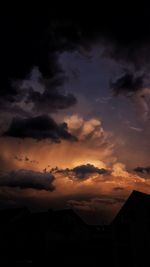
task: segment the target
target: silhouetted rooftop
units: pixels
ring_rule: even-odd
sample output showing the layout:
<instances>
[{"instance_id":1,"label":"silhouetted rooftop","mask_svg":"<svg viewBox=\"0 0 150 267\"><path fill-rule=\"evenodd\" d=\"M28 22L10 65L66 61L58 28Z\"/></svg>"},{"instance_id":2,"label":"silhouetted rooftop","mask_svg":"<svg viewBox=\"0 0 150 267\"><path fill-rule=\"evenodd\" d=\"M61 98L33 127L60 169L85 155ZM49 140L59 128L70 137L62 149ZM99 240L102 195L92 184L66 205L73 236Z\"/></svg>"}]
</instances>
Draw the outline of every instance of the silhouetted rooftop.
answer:
<instances>
[{"instance_id":1,"label":"silhouetted rooftop","mask_svg":"<svg viewBox=\"0 0 150 267\"><path fill-rule=\"evenodd\" d=\"M150 220L150 195L143 192L141 192L134 190L129 197L125 203L116 216L112 223L113 224L114 224L126 221L130 221L130 222L134 220L138 221L145 220Z\"/></svg>"},{"instance_id":2,"label":"silhouetted rooftop","mask_svg":"<svg viewBox=\"0 0 150 267\"><path fill-rule=\"evenodd\" d=\"M0 210L0 225L5 224L5 225L12 222L16 219L17 219L21 216L26 215L30 213L28 209L26 208L14 208L10 209Z\"/></svg>"}]
</instances>

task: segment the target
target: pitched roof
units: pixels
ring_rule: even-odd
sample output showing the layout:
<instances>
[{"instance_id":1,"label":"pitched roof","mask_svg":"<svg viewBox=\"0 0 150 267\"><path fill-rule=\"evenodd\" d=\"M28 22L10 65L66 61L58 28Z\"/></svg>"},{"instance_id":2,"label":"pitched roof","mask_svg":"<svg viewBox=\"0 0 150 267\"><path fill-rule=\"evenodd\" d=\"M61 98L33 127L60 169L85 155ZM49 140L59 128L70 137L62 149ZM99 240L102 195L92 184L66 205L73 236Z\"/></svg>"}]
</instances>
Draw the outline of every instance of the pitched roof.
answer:
<instances>
[{"instance_id":1,"label":"pitched roof","mask_svg":"<svg viewBox=\"0 0 150 267\"><path fill-rule=\"evenodd\" d=\"M136 220L136 221L150 220L150 195L145 193L134 190L129 197L125 203L116 216L112 223L113 225L119 223L126 221L126 222L131 221L129 222Z\"/></svg>"},{"instance_id":2,"label":"pitched roof","mask_svg":"<svg viewBox=\"0 0 150 267\"><path fill-rule=\"evenodd\" d=\"M34 231L42 231L46 229L61 229L70 229L76 227L81 226L85 227L86 225L82 220L73 210L69 209L64 209L66 210L59 210L53 211L55 210L50 210L47 212L41 212L31 213L28 215L19 219L16 225L17 229L22 229L24 228L30 230L34 229Z\"/></svg>"},{"instance_id":3,"label":"pitched roof","mask_svg":"<svg viewBox=\"0 0 150 267\"><path fill-rule=\"evenodd\" d=\"M0 210L0 225L5 225L11 223L17 219L25 214L29 214L30 213L28 209L26 208L14 208L10 209Z\"/></svg>"}]
</instances>

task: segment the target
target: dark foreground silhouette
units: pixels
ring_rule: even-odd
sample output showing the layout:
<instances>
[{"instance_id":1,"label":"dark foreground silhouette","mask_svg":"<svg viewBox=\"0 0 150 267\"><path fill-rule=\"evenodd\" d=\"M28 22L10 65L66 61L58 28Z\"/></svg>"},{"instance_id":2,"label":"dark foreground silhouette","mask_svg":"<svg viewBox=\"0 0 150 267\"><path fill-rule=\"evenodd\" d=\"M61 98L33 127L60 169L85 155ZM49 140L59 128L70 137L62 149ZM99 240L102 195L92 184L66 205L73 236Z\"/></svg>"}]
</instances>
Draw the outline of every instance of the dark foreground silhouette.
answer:
<instances>
[{"instance_id":1,"label":"dark foreground silhouette","mask_svg":"<svg viewBox=\"0 0 150 267\"><path fill-rule=\"evenodd\" d=\"M32 213L26 208L0 210L0 266L61 266L89 266L93 267L100 266L116 266L114 267L135 266L149 266L150 238L150 195L135 191L134 190L110 226L89 226L72 210L63 210L57 211L49 210L48 212Z\"/></svg>"}]
</instances>

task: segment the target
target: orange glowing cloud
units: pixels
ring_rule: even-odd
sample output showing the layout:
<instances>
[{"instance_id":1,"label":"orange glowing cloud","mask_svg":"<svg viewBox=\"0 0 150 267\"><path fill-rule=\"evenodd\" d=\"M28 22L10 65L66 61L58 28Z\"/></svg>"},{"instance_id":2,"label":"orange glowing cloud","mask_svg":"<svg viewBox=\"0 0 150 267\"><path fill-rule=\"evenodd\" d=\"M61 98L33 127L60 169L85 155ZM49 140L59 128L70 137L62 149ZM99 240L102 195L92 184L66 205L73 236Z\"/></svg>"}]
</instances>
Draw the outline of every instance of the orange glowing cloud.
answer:
<instances>
[{"instance_id":1,"label":"orange glowing cloud","mask_svg":"<svg viewBox=\"0 0 150 267\"><path fill-rule=\"evenodd\" d=\"M111 140L111 134L104 131L100 121L94 118L89 120L85 120L77 115L70 116L72 117L67 117L65 120L68 124L69 131L75 134L78 138L78 142L73 142L63 141L59 144L49 142L48 140L44 141L36 141L32 139L27 139L21 140L13 138L0 138L1 149L0 154L0 158L7 162L7 168L12 169L21 168L26 169L30 169L40 171L44 169L49 169L56 166L63 168L71 167L88 162L95 165L99 167L105 167L110 164L116 160L113 154L114 145ZM1 165L2 170L5 165ZM30 160L24 160L28 158Z\"/></svg>"}]
</instances>

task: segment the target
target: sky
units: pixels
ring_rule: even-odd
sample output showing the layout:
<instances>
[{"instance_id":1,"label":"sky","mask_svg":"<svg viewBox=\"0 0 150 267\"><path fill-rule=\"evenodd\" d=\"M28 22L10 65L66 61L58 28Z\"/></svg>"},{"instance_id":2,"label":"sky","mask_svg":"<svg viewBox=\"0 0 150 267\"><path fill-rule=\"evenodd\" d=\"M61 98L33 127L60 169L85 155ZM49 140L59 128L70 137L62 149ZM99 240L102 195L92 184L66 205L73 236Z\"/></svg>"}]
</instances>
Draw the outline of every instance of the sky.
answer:
<instances>
[{"instance_id":1,"label":"sky","mask_svg":"<svg viewBox=\"0 0 150 267\"><path fill-rule=\"evenodd\" d=\"M106 224L110 223L133 190L138 190L150 194L150 144L149 140L150 128L150 81L149 77L150 63L150 48L149 9L143 1L142 6L126 5L124 9L118 3L108 7L104 2L100 7L95 5L83 6L75 4L74 9L64 3L61 5L55 2L48 7L43 4L35 6L18 6L17 11L12 5L3 9L1 16L1 70L0 108L0 208L27 206L31 211L54 209L72 208L84 218L88 223L97 224Z\"/></svg>"}]
</instances>

